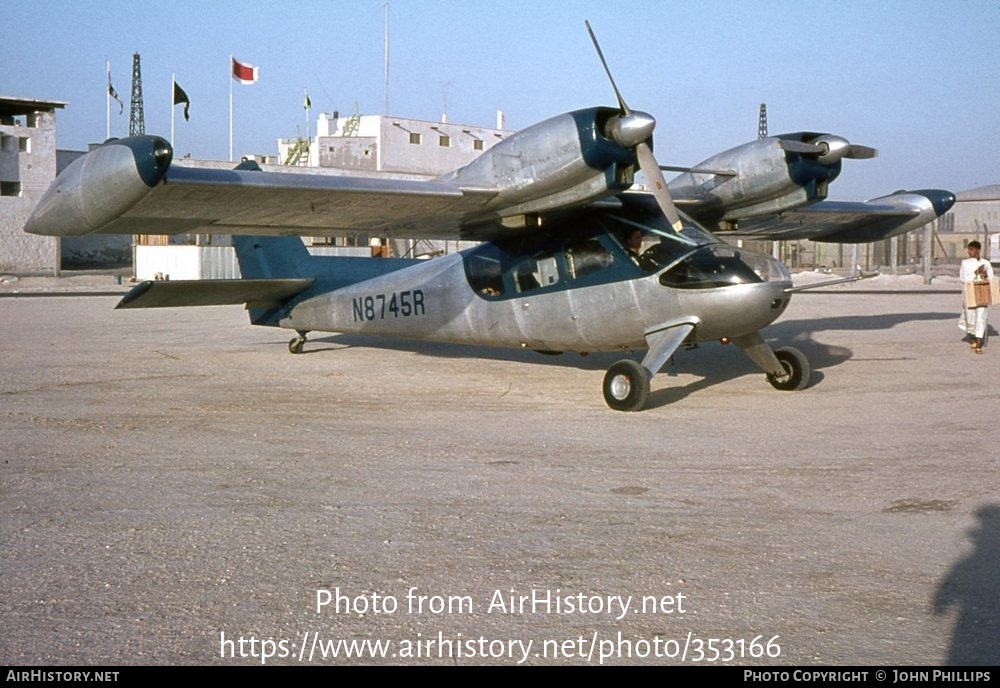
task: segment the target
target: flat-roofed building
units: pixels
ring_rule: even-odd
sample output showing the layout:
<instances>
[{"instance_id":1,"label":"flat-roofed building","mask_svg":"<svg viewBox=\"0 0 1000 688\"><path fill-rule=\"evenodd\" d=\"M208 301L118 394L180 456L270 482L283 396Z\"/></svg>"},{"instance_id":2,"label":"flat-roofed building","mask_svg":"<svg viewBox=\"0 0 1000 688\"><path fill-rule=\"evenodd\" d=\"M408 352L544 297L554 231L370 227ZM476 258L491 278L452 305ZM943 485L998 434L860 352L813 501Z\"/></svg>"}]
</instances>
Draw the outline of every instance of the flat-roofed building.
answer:
<instances>
[{"instance_id":1,"label":"flat-roofed building","mask_svg":"<svg viewBox=\"0 0 1000 688\"><path fill-rule=\"evenodd\" d=\"M0 270L25 272L35 270L57 269L59 265L59 242L57 238L25 234L23 230L25 222L57 174L56 131L56 111L65 107L65 102L0 96Z\"/></svg>"}]
</instances>

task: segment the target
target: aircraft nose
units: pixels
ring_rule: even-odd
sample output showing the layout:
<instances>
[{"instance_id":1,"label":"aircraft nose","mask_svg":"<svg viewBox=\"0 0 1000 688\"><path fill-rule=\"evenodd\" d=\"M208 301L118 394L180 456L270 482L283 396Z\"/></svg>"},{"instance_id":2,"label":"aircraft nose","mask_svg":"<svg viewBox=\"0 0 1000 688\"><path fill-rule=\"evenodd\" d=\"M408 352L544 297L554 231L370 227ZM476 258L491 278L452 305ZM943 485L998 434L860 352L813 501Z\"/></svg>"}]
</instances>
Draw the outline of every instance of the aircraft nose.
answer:
<instances>
[{"instance_id":1,"label":"aircraft nose","mask_svg":"<svg viewBox=\"0 0 1000 688\"><path fill-rule=\"evenodd\" d=\"M108 142L77 159L60 174L43 196L25 225L25 231L34 234L57 236L79 236L97 231L132 208L162 179L172 161L172 148L165 139L155 136L139 136Z\"/></svg>"}]
</instances>

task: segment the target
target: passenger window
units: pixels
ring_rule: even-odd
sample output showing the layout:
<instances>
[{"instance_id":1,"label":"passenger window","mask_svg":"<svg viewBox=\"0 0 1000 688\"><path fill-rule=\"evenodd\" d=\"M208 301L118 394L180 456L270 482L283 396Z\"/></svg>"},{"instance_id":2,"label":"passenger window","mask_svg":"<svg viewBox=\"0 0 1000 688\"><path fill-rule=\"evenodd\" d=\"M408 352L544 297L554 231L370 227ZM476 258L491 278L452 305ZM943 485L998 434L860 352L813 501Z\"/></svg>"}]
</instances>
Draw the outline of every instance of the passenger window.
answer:
<instances>
[{"instance_id":1,"label":"passenger window","mask_svg":"<svg viewBox=\"0 0 1000 688\"><path fill-rule=\"evenodd\" d=\"M613 255L595 239L589 239L571 243L566 246L565 252L568 275L569 279L577 279L609 267L613 264Z\"/></svg>"},{"instance_id":2,"label":"passenger window","mask_svg":"<svg viewBox=\"0 0 1000 688\"><path fill-rule=\"evenodd\" d=\"M515 265L512 272L514 285L518 293L523 293L536 289L548 287L557 284L559 280L558 264L554 253L548 252L526 258Z\"/></svg>"},{"instance_id":3,"label":"passenger window","mask_svg":"<svg viewBox=\"0 0 1000 688\"><path fill-rule=\"evenodd\" d=\"M502 296L503 292L502 266L501 251L494 245L485 244L482 250L470 256L466 261L467 273L470 285L474 292L485 297L495 297Z\"/></svg>"}]
</instances>

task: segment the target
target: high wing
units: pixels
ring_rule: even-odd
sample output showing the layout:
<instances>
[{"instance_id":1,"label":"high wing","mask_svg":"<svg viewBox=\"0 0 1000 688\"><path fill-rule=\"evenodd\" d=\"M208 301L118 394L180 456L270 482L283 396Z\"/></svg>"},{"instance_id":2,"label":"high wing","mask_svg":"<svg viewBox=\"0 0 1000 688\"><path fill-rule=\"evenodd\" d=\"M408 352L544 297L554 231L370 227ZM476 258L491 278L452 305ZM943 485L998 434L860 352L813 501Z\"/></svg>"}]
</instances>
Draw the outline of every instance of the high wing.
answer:
<instances>
[{"instance_id":1,"label":"high wing","mask_svg":"<svg viewBox=\"0 0 1000 688\"><path fill-rule=\"evenodd\" d=\"M917 191L900 191L866 202L823 201L777 214L739 220L733 229L720 228L715 230L718 235L767 240L808 240L833 243L867 243L887 239L923 226L948 211L956 201L953 193L941 190L921 190Z\"/></svg>"},{"instance_id":2,"label":"high wing","mask_svg":"<svg viewBox=\"0 0 1000 688\"><path fill-rule=\"evenodd\" d=\"M714 229L719 236L788 241L803 239L830 243L861 244L887 239L921 227L947 212L955 202L955 195L949 191L927 189L918 191L900 191L868 201L849 202L843 201L823 201L780 213L744 219Z\"/></svg>"},{"instance_id":3,"label":"high wing","mask_svg":"<svg viewBox=\"0 0 1000 688\"><path fill-rule=\"evenodd\" d=\"M244 165L232 170L197 168L173 161L172 147L161 137L142 136L110 141L77 159L53 182L24 227L27 232L46 235L207 233L253 235L295 234L313 236L367 233L390 238L486 239L539 226L544 215L582 206L630 188L636 166L660 174L649 146L655 121L650 115L622 108L597 107L571 112L545 120L503 140L464 167L436 179L419 181L249 169ZM675 212L663 187L655 197L667 216Z\"/></svg>"},{"instance_id":4,"label":"high wing","mask_svg":"<svg viewBox=\"0 0 1000 688\"><path fill-rule=\"evenodd\" d=\"M483 211L486 204L498 192L463 190L454 184L442 181L412 181L330 175L236 170L231 171L172 165L162 182L151 190L140 202L100 229L101 233L126 233L143 226L145 233L286 234L291 233L324 236L348 233L364 233L390 238L420 237L436 234L458 238L465 219Z\"/></svg>"},{"instance_id":5,"label":"high wing","mask_svg":"<svg viewBox=\"0 0 1000 688\"><path fill-rule=\"evenodd\" d=\"M372 232L380 236L422 236L429 233L458 237L463 218L483 212L487 202L498 194L496 190L479 193L444 180L410 181L305 173L270 172L246 168L230 170L191 167L172 161L172 149L160 137L146 136L113 140L79 158L56 179L35 210L24 229L31 233L67 236L90 234L176 234L181 233L334 235L340 233Z\"/></svg>"}]
</instances>

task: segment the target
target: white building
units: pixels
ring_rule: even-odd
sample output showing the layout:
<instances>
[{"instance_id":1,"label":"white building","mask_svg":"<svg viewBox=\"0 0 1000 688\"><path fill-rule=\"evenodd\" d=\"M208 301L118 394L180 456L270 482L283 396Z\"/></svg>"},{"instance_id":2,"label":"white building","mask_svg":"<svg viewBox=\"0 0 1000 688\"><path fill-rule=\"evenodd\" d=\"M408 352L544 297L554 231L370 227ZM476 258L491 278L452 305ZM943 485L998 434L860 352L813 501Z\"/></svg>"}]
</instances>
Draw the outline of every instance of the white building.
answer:
<instances>
[{"instance_id":1,"label":"white building","mask_svg":"<svg viewBox=\"0 0 1000 688\"><path fill-rule=\"evenodd\" d=\"M336 113L321 113L318 118L316 135L310 139L279 139L279 156L282 164L338 169L369 176L378 175L405 177L434 177L462 167L512 133L502 128L502 115L498 112L498 127L494 128L376 115L354 115L343 119Z\"/></svg>"}]
</instances>

